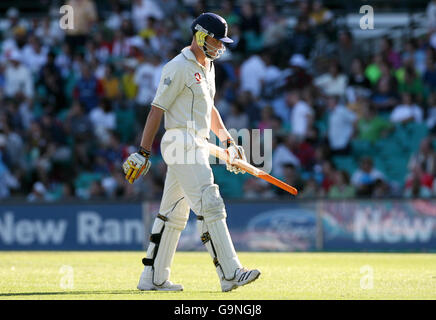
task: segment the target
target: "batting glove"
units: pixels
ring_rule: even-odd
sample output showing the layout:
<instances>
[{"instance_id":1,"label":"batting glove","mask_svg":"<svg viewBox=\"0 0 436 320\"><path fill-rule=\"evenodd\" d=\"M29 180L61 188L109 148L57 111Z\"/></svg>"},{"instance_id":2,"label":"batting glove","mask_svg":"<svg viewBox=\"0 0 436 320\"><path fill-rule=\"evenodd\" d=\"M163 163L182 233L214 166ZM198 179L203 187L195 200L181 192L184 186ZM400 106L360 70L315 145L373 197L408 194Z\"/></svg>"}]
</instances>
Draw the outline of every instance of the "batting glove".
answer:
<instances>
[{"instance_id":1,"label":"batting glove","mask_svg":"<svg viewBox=\"0 0 436 320\"><path fill-rule=\"evenodd\" d=\"M151 165L150 159L150 153L143 148L141 146L139 151L131 154L123 164L123 172L124 170L126 180L131 184L137 179L141 176L145 176L149 169Z\"/></svg>"},{"instance_id":2,"label":"batting glove","mask_svg":"<svg viewBox=\"0 0 436 320\"><path fill-rule=\"evenodd\" d=\"M245 174L245 171L232 164L235 159L239 159L247 162L244 150L242 146L237 146L233 140L229 139L227 140L227 144L228 146L227 151L229 155L229 162L226 163L226 166L227 170L236 174L240 173Z\"/></svg>"}]
</instances>

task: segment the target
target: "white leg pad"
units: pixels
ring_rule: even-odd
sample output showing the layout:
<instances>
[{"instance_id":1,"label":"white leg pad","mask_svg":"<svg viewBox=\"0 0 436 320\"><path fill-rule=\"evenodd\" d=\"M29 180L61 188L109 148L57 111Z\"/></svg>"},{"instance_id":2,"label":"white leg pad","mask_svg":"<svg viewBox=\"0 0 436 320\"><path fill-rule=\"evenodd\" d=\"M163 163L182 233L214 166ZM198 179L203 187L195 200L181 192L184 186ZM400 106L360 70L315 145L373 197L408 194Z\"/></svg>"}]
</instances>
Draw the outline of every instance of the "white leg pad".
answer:
<instances>
[{"instance_id":1,"label":"white leg pad","mask_svg":"<svg viewBox=\"0 0 436 320\"><path fill-rule=\"evenodd\" d=\"M171 266L179 239L180 235L186 224L186 220L173 217L164 222L161 218L156 218L152 229L152 236L161 235L157 245L154 241L150 241L146 257L148 259L153 259L153 265L146 265L144 269L144 279L150 279L154 285L159 286L169 279L171 270Z\"/></svg>"},{"instance_id":2,"label":"white leg pad","mask_svg":"<svg viewBox=\"0 0 436 320\"><path fill-rule=\"evenodd\" d=\"M216 258L219 265L217 267L217 272L220 278L233 279L238 268L243 268L238 258L231 239L225 219L221 219L210 223L203 223L210 236L210 240L205 243L206 247L213 258Z\"/></svg>"},{"instance_id":3,"label":"white leg pad","mask_svg":"<svg viewBox=\"0 0 436 320\"><path fill-rule=\"evenodd\" d=\"M160 285L170 278L170 269L174 256L181 232L181 231L168 226L165 226L164 232L162 233L161 240L159 245L159 249L154 261L154 276L153 283Z\"/></svg>"},{"instance_id":4,"label":"white leg pad","mask_svg":"<svg viewBox=\"0 0 436 320\"><path fill-rule=\"evenodd\" d=\"M223 200L220 195L218 186L216 184L212 184L205 189L202 194L202 208L203 220L198 220L198 228L200 232L202 240L213 259L220 279L233 279L237 269L242 267L240 262L236 254L226 222L226 213Z\"/></svg>"}]
</instances>

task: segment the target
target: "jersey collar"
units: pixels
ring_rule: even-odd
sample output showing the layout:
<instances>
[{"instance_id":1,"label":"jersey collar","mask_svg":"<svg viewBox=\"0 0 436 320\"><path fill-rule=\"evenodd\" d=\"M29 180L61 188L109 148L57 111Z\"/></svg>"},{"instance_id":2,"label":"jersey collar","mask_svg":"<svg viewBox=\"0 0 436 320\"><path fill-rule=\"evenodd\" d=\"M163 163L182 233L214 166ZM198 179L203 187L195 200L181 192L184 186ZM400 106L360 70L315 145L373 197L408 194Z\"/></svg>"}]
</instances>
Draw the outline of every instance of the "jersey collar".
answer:
<instances>
[{"instance_id":1,"label":"jersey collar","mask_svg":"<svg viewBox=\"0 0 436 320\"><path fill-rule=\"evenodd\" d=\"M190 49L189 47L186 47L182 49L181 52L185 58L192 61L202 68L204 69L204 65L203 67L197 60L194 54Z\"/></svg>"}]
</instances>

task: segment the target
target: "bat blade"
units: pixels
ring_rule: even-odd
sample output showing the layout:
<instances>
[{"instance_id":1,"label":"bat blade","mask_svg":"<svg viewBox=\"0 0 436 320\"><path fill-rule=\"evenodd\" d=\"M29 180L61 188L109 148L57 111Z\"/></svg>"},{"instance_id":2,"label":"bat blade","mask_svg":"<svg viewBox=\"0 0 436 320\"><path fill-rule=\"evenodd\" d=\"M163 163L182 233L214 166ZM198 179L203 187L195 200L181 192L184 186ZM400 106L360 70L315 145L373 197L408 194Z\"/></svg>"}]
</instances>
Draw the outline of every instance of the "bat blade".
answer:
<instances>
[{"instance_id":1,"label":"bat blade","mask_svg":"<svg viewBox=\"0 0 436 320\"><path fill-rule=\"evenodd\" d=\"M294 187L289 185L284 182L253 166L247 162L239 159L236 159L232 164L252 175L262 179L290 193L294 196L298 194L298 190ZM209 142L209 150L210 154L224 161L229 162L229 156L227 152L223 149Z\"/></svg>"}]
</instances>

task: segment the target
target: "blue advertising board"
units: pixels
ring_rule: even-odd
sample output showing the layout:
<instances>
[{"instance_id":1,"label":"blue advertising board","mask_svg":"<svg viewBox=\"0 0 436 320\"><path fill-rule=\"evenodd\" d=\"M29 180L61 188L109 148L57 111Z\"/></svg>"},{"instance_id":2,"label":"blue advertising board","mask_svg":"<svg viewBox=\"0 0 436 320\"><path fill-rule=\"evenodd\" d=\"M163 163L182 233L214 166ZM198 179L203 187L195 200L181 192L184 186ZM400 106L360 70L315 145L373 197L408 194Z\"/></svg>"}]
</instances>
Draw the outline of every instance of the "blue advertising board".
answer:
<instances>
[{"instance_id":1,"label":"blue advertising board","mask_svg":"<svg viewBox=\"0 0 436 320\"><path fill-rule=\"evenodd\" d=\"M416 251L436 251L436 201L419 199L415 200L389 200L323 201L319 204L320 215L322 219L323 249L335 251L343 250L368 251L403 251L407 250Z\"/></svg>"},{"instance_id":2,"label":"blue advertising board","mask_svg":"<svg viewBox=\"0 0 436 320\"><path fill-rule=\"evenodd\" d=\"M306 202L246 202L242 203L230 202L226 205L228 227L236 250L241 251L312 251L316 249L316 240L317 228L315 204ZM192 211L186 228L181 235L178 250L204 250L199 234L196 228L196 219Z\"/></svg>"},{"instance_id":3,"label":"blue advertising board","mask_svg":"<svg viewBox=\"0 0 436 320\"><path fill-rule=\"evenodd\" d=\"M331 201L323 201L263 202L226 202L227 222L236 251L277 251L281 252L322 250L335 251L436 251L436 200L363 200ZM143 250L147 244L150 230L159 208L159 202L154 201L143 203L62 204L50 204L0 205L0 250ZM195 214L191 212L189 221L180 238L177 250L205 250L196 227L197 220Z\"/></svg>"},{"instance_id":4,"label":"blue advertising board","mask_svg":"<svg viewBox=\"0 0 436 320\"><path fill-rule=\"evenodd\" d=\"M109 204L71 205L63 204L41 205L36 204L32 205L0 205L0 250L142 250L144 240L144 224L142 218L141 204Z\"/></svg>"}]
</instances>

